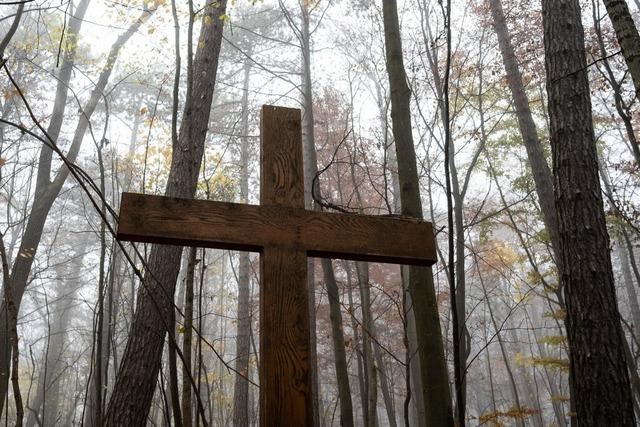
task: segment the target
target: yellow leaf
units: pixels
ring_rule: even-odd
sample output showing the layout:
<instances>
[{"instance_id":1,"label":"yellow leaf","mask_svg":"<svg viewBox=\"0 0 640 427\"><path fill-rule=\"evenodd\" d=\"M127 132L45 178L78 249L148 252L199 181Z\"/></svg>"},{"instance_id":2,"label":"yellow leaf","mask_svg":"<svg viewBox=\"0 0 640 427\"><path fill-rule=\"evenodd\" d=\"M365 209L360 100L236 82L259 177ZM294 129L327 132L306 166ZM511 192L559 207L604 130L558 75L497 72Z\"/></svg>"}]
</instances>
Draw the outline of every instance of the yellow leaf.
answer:
<instances>
[{"instance_id":1,"label":"yellow leaf","mask_svg":"<svg viewBox=\"0 0 640 427\"><path fill-rule=\"evenodd\" d=\"M204 24L208 26L212 24L212 19L209 15L205 15L204 18Z\"/></svg>"}]
</instances>

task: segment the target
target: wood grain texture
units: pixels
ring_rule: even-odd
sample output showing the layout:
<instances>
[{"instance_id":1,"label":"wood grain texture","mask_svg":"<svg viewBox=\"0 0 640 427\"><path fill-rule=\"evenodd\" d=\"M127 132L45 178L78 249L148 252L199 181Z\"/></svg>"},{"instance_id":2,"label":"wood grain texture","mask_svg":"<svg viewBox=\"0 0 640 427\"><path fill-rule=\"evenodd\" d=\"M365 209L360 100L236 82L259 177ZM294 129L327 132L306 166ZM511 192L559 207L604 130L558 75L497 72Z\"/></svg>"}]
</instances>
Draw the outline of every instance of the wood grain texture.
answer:
<instances>
[{"instance_id":1,"label":"wood grain texture","mask_svg":"<svg viewBox=\"0 0 640 427\"><path fill-rule=\"evenodd\" d=\"M261 205L275 205L300 208L304 208L304 185L301 135L301 110L263 105L261 113Z\"/></svg>"},{"instance_id":2,"label":"wood grain texture","mask_svg":"<svg viewBox=\"0 0 640 427\"><path fill-rule=\"evenodd\" d=\"M310 325L308 313L307 268L307 258L304 251L278 248L266 248L261 257L260 334L260 416L261 426L313 426L311 391L311 380L309 360L310 348Z\"/></svg>"},{"instance_id":3,"label":"wood grain texture","mask_svg":"<svg viewBox=\"0 0 640 427\"><path fill-rule=\"evenodd\" d=\"M307 269L307 256L304 248L290 248L275 244L264 247L261 257L261 308L260 351L261 359L259 375L260 381L260 426L313 426L313 412L310 358L310 332ZM288 208L304 210L304 197L301 128L301 115L299 110L263 106L261 114L261 204L274 209L273 214ZM282 234L282 229L287 228L286 223L279 222L277 229L271 229L271 237ZM257 232L249 227L248 232Z\"/></svg>"},{"instance_id":4,"label":"wood grain texture","mask_svg":"<svg viewBox=\"0 0 640 427\"><path fill-rule=\"evenodd\" d=\"M409 218L392 218L388 217L316 212L281 206L263 206L170 198L157 196L123 193L118 232L118 239L124 240L219 248L260 252L266 246L306 250L309 256L350 259L363 261L421 265L432 265L436 260L434 238L431 223Z\"/></svg>"}]
</instances>

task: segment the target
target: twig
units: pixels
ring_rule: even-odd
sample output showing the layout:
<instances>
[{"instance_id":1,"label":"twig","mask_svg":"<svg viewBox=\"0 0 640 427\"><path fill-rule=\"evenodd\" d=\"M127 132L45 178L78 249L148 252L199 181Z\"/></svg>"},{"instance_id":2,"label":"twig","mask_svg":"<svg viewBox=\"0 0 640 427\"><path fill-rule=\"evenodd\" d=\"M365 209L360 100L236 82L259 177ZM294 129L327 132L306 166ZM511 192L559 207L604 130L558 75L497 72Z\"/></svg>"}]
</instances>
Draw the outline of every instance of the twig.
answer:
<instances>
[{"instance_id":1,"label":"twig","mask_svg":"<svg viewBox=\"0 0 640 427\"><path fill-rule=\"evenodd\" d=\"M332 209L344 213L356 213L356 209L348 209L323 200L322 196L315 191L319 188L319 177L325 172L334 164L337 153L340 148L350 135L352 131L350 128L338 144L334 151L330 161L320 170L313 177L311 185L311 195L314 202L326 209Z\"/></svg>"}]
</instances>

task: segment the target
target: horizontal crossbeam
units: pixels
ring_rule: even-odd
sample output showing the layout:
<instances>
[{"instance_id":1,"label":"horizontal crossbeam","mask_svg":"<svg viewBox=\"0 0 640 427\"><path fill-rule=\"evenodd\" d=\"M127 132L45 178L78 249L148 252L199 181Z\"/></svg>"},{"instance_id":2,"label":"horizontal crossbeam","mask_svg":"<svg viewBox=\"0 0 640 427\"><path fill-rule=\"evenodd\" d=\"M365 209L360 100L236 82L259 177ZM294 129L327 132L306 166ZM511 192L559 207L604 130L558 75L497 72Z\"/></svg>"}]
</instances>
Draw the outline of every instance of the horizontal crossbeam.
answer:
<instances>
[{"instance_id":1,"label":"horizontal crossbeam","mask_svg":"<svg viewBox=\"0 0 640 427\"><path fill-rule=\"evenodd\" d=\"M318 212L280 206L265 206L174 198L160 196L123 193L117 236L121 240L216 248L234 250L262 252L264 247L274 247L303 250L310 256L375 262L420 265L433 265L436 261L434 237L431 223L409 218Z\"/></svg>"}]
</instances>

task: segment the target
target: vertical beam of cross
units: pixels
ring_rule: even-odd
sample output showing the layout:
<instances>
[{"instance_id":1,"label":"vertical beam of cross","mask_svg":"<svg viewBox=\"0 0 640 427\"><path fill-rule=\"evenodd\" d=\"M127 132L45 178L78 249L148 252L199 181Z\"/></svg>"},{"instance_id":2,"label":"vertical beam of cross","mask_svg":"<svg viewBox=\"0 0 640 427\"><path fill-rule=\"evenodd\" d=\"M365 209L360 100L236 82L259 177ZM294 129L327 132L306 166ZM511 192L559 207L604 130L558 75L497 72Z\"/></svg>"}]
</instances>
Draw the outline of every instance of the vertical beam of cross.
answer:
<instances>
[{"instance_id":1,"label":"vertical beam of cross","mask_svg":"<svg viewBox=\"0 0 640 427\"><path fill-rule=\"evenodd\" d=\"M313 425L310 362L310 329L307 272L307 255L304 249L265 247L261 255L260 325L260 414L261 426L280 426L285 419L289 426ZM261 116L261 206L274 205L304 209L304 190L300 110L263 106Z\"/></svg>"}]
</instances>

